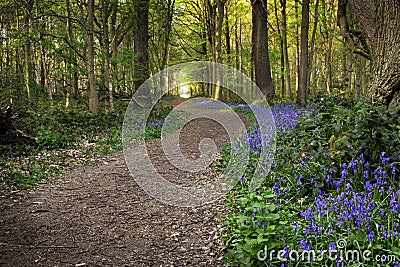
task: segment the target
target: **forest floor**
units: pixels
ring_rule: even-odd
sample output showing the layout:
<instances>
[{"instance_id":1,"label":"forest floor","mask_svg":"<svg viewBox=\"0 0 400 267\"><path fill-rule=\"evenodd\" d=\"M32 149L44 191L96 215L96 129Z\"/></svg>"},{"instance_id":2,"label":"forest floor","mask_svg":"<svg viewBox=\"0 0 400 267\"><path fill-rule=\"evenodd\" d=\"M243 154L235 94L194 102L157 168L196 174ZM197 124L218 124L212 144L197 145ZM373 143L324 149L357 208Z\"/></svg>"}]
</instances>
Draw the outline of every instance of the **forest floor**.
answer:
<instances>
[{"instance_id":1,"label":"forest floor","mask_svg":"<svg viewBox=\"0 0 400 267\"><path fill-rule=\"evenodd\" d=\"M7 208L0 212L0 266L224 266L220 261L223 255L221 239L222 221L226 213L224 198L206 205L193 208L189 207L184 208L168 205L152 198L138 186L126 166L124 154L120 153L100 158L92 165L80 166L71 169L68 174L39 185L35 190L15 192L4 201ZM220 150L227 141L227 133L221 125L211 119L196 119L185 126L180 135L179 145L184 156L195 160L201 155L197 145L204 138L211 138ZM159 139L147 141L147 149L152 161L167 179L178 183L191 184L197 180L217 178L218 173L210 167L203 171L196 173L182 171L171 165L163 153ZM239 114L244 124L249 125L248 119L244 114Z\"/></svg>"}]
</instances>

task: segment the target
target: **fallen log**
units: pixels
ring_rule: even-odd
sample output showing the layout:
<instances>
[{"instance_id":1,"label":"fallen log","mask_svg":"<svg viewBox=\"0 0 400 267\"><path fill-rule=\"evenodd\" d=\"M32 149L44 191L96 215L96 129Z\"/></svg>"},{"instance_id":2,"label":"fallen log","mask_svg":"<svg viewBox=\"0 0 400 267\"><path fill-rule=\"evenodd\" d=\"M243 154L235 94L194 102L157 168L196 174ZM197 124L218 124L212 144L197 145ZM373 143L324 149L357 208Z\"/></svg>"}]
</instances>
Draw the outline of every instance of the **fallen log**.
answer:
<instances>
[{"instance_id":1,"label":"fallen log","mask_svg":"<svg viewBox=\"0 0 400 267\"><path fill-rule=\"evenodd\" d=\"M35 138L28 135L17 129L12 125L12 121L15 117L13 115L12 110L9 106L5 113L1 114L0 117L0 145L16 144L23 145L28 145L36 147L37 145Z\"/></svg>"}]
</instances>

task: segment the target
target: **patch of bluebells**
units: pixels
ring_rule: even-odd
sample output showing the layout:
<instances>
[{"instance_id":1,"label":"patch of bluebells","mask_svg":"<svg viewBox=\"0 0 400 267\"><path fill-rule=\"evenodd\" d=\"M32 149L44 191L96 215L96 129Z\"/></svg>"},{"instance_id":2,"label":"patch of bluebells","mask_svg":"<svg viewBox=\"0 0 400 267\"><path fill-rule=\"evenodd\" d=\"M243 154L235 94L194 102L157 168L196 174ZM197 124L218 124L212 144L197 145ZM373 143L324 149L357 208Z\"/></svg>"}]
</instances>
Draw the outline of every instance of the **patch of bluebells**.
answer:
<instances>
[{"instance_id":1,"label":"patch of bluebells","mask_svg":"<svg viewBox=\"0 0 400 267\"><path fill-rule=\"evenodd\" d=\"M273 202L277 208L277 213L293 208L297 214L288 220L292 220L291 228L296 238L291 248L286 246L287 250L299 248L305 250L335 250L337 240L342 239L352 240L355 236L362 249L366 249L369 244L379 245L387 249L400 246L400 178L398 166L400 159L400 153L381 152L379 165L375 162L366 162L363 154L347 162L336 164L335 159L330 156L327 149L323 154L325 159L320 162L315 162L312 155L297 155L297 163L289 159L284 162L275 162L272 166L272 172L268 174L272 179L270 184L272 190L279 198ZM284 134L292 132L297 126L298 118L311 115L311 109L298 109L292 104L279 104L271 108L275 121L278 134ZM260 128L255 127L249 132L248 139L252 155L260 158L261 136ZM251 218L244 223L249 224L256 221L257 217L262 210L254 210L250 213L245 211L244 214ZM299 199L304 191L308 193L305 197L306 201L299 211ZM262 220L253 226L266 230ZM338 266L343 266L344 262L339 257L336 261ZM287 170L282 171L282 164L288 164ZM390 266L400 266L399 262L395 262ZM284 205L280 204L279 199L286 201ZM277 167L277 173L273 169Z\"/></svg>"},{"instance_id":2,"label":"patch of bluebells","mask_svg":"<svg viewBox=\"0 0 400 267\"><path fill-rule=\"evenodd\" d=\"M295 104L289 103L285 103L283 104L278 104L271 107L271 110L275 120L276 130L280 132L280 134L284 134L293 130L297 125L296 121L301 117L306 116L311 113L311 108L307 107L303 109L296 108Z\"/></svg>"},{"instance_id":3,"label":"patch of bluebells","mask_svg":"<svg viewBox=\"0 0 400 267\"><path fill-rule=\"evenodd\" d=\"M296 108L295 104L288 103L283 104L277 104L271 107L272 114L274 119L275 127L276 131L280 134L284 134L293 130L297 126L296 122L300 117L305 116L311 112L311 109L302 109ZM248 134L248 141L250 145L251 153L252 155L259 156L262 140L262 131L259 127L259 125L254 126L256 127L251 128ZM260 122L263 124L264 122Z\"/></svg>"},{"instance_id":4,"label":"patch of bluebells","mask_svg":"<svg viewBox=\"0 0 400 267\"><path fill-rule=\"evenodd\" d=\"M318 243L327 238L333 239L337 236L363 236L365 238L357 241L365 241L382 245L386 243L392 246L394 242L398 245L400 240L400 190L398 185L400 178L396 170L392 161L396 160L396 157L385 157L389 154L382 151L381 158L381 165L369 170L370 164L364 161L364 155L347 163L343 163L338 176L332 177L333 172L325 172L326 179L325 183L332 189L326 193L322 192L314 198L313 202L309 205L307 209L301 211L300 214L304 221L304 226L299 234ZM299 246L302 247L304 242L300 241ZM299 227L296 231L300 231Z\"/></svg>"},{"instance_id":5,"label":"patch of bluebells","mask_svg":"<svg viewBox=\"0 0 400 267\"><path fill-rule=\"evenodd\" d=\"M164 124L165 120L156 120L150 123L150 125L151 127L155 127L160 126Z\"/></svg>"}]
</instances>

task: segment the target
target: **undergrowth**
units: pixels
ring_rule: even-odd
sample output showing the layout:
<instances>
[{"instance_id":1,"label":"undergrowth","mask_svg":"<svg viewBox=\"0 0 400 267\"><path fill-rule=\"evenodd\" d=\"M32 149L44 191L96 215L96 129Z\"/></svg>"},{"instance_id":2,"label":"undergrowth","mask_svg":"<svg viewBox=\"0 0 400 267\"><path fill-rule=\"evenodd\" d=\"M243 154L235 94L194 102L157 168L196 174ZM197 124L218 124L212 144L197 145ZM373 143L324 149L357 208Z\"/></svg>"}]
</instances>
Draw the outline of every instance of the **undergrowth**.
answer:
<instances>
[{"instance_id":1,"label":"undergrowth","mask_svg":"<svg viewBox=\"0 0 400 267\"><path fill-rule=\"evenodd\" d=\"M0 146L0 188L3 193L15 189L22 189L32 188L37 182L63 173L69 166L79 164L91 164L98 156L114 153L122 150L122 126L126 104L119 104L115 113L100 113L95 116L89 112L76 109L66 109L52 106L41 109L15 110L17 116L13 123L16 128L36 138L38 147L12 145ZM171 112L172 107L163 107L160 112L152 112L149 117L146 129L146 139L156 138L161 136L162 123L156 124L161 121Z\"/></svg>"},{"instance_id":2,"label":"undergrowth","mask_svg":"<svg viewBox=\"0 0 400 267\"><path fill-rule=\"evenodd\" d=\"M272 107L278 129L276 153L273 164L266 175L263 185L250 192L249 185L256 165L249 164L245 175L229 195L228 207L229 213L225 221L223 239L226 251L224 260L231 266L398 266L400 257L400 182L400 123L398 107L375 107L367 98L356 101L341 95L317 97L306 110L297 108L291 104L279 104ZM259 137L256 124L249 131L251 141L251 162L256 162L260 159L259 152ZM230 149L228 146L222 153L223 162L230 162Z\"/></svg>"}]
</instances>

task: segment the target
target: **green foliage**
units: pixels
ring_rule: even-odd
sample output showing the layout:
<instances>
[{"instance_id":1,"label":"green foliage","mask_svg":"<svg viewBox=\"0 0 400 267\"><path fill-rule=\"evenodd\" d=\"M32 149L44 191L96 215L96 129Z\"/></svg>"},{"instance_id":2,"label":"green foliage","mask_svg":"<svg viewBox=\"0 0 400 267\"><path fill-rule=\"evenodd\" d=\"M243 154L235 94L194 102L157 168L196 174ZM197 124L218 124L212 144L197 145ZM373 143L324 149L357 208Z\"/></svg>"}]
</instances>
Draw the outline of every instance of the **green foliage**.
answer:
<instances>
[{"instance_id":1,"label":"green foliage","mask_svg":"<svg viewBox=\"0 0 400 267\"><path fill-rule=\"evenodd\" d=\"M348 258L330 258L326 255L321 258L319 252L340 249L345 256L348 251L371 251L370 257L382 254L396 256L399 260L400 189L398 184L400 156L397 151L400 146L399 133L398 107L392 106L388 108L375 107L366 99L362 98L357 101L342 95L321 96L311 104L313 112L296 120L296 127L288 131L281 130L277 136L277 151L271 171L266 175L264 184L256 191L250 192L248 182L254 171L252 161L259 159L253 154L245 175L230 194L228 200L229 213L225 221L223 239L226 250L224 261L233 266L332 266L343 264L353 266L387 266L394 260L378 261L353 260ZM315 253L314 261L309 262L301 259L287 260L290 251L307 254ZM229 146L222 152L222 162L229 162ZM276 250L271 259L269 253L264 261L266 251ZM283 258L279 259L277 251L282 251ZM346 245L339 248L340 241Z\"/></svg>"},{"instance_id":2,"label":"green foliage","mask_svg":"<svg viewBox=\"0 0 400 267\"><path fill-rule=\"evenodd\" d=\"M392 105L388 107L380 106L374 106L368 98L362 97L357 101L344 95L334 95L318 98L313 104L316 113L310 118L303 118L300 124L302 133L306 137L305 140L311 140L308 146L304 143L304 147L318 151L329 149L329 153L336 158L337 162L344 162L349 161L356 156L364 153L367 160L374 162L378 160L381 152L390 149L400 147L400 110L398 106Z\"/></svg>"},{"instance_id":3,"label":"green foliage","mask_svg":"<svg viewBox=\"0 0 400 267\"><path fill-rule=\"evenodd\" d=\"M50 107L39 110L16 111L18 116L14 123L15 127L30 135L36 137L38 148L27 146L15 146L9 145L0 147L0 187L31 188L39 181L62 173L68 166L76 164L89 163L97 156L122 151L122 125L125 105L116 104L117 113L101 113L96 116L87 111L82 111L78 109L65 109L54 107ZM146 139L156 138L160 136L162 125L154 127L150 124L166 117L173 108L165 107L160 112L152 111L146 131Z\"/></svg>"}]
</instances>

